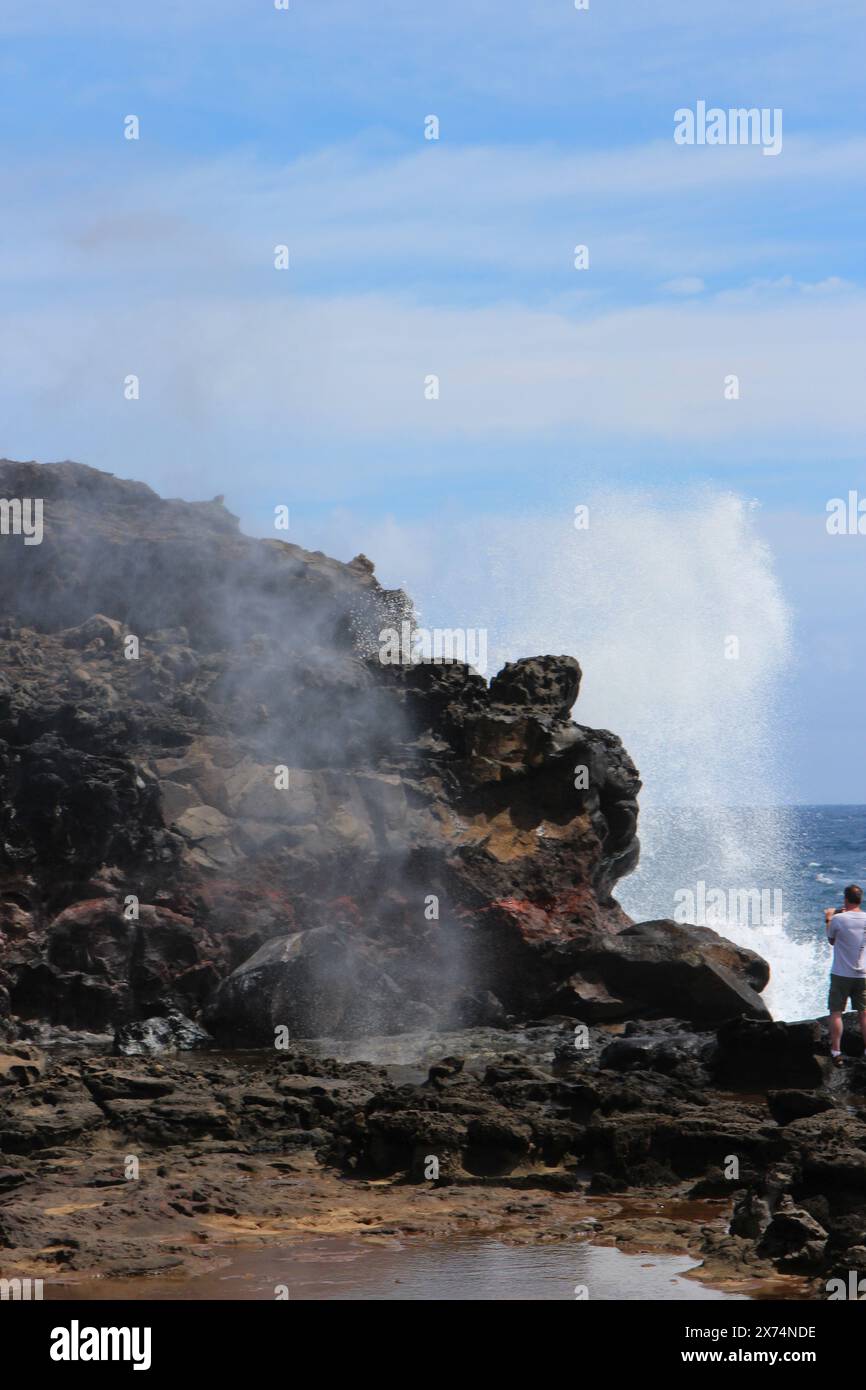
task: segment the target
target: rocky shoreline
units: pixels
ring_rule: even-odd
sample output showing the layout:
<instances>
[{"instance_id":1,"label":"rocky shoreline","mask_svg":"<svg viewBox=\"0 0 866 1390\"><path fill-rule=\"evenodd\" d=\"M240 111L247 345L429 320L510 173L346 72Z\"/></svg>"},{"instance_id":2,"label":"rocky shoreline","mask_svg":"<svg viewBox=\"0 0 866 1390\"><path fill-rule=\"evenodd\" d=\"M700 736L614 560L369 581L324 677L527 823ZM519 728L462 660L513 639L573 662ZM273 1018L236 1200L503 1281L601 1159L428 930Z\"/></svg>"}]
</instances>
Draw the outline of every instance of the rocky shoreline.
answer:
<instances>
[{"instance_id":1,"label":"rocky shoreline","mask_svg":"<svg viewBox=\"0 0 866 1390\"><path fill-rule=\"evenodd\" d=\"M849 1036L850 1066L831 1072L823 1023L774 1024L763 1000L767 962L705 928L674 920L630 921L613 896L616 883L638 863L638 772L616 735L572 721L582 674L573 656L538 655L509 663L488 681L461 661L384 661L381 634L415 620L407 595L381 587L366 556L344 564L288 542L247 538L221 502L183 503L81 465L0 462L0 494L44 499L44 540L36 547L4 536L0 567L0 1271L54 1279L195 1271L220 1242L275 1241L307 1232L490 1233L514 1242L599 1238L687 1250L703 1259L703 1276L753 1290L790 1279L819 1298L835 1273L866 1268L866 1064Z\"/></svg>"},{"instance_id":2,"label":"rocky shoreline","mask_svg":"<svg viewBox=\"0 0 866 1390\"><path fill-rule=\"evenodd\" d=\"M719 1287L759 1296L826 1297L826 1280L866 1266L862 1238L866 1173L866 1062L852 1058L844 1073L829 1068L819 1023L791 1025L744 1021L699 1034L674 1021L591 1029L587 1047L576 1046L570 1019L515 1031L474 1030L462 1036L466 1058L446 1055L424 1069L308 1055L206 1052L144 1057L65 1048L44 1054L32 1044L12 1045L0 1061L5 1082L0 1127L0 1261L3 1277L37 1277L49 1282L168 1274L182 1278L211 1269L229 1246L282 1244L322 1235L434 1239L481 1234L515 1244L591 1240L624 1249L689 1253L702 1261L696 1276ZM422 1055L419 1038L405 1038L394 1055ZM773 1071L776 1085L758 1092L758 1070Z\"/></svg>"}]
</instances>

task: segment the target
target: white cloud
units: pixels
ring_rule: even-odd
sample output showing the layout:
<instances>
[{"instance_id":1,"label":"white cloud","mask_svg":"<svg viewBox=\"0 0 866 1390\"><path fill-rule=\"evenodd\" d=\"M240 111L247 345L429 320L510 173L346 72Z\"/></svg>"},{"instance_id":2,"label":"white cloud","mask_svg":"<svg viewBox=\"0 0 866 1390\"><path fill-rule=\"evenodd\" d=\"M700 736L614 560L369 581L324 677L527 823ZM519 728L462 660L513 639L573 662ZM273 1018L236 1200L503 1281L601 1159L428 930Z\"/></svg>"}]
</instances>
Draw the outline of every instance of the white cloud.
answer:
<instances>
[{"instance_id":1,"label":"white cloud","mask_svg":"<svg viewBox=\"0 0 866 1390\"><path fill-rule=\"evenodd\" d=\"M852 290L854 286L851 282L837 276L830 276L819 282L811 283L801 283L799 287L803 293L812 294L836 294Z\"/></svg>"},{"instance_id":2,"label":"white cloud","mask_svg":"<svg viewBox=\"0 0 866 1390\"><path fill-rule=\"evenodd\" d=\"M334 442L331 482L352 476L351 446L388 440L408 445L400 470L411 472L418 445L557 437L565 441L618 440L643 445L651 439L723 446L737 440L737 454L763 446L856 448L866 426L866 400L860 388L860 353L866 330L866 295L790 296L740 304L701 300L606 312L531 311L517 305L438 310L383 296L306 299L288 295L267 300L167 300L118 311L114 303L5 314L0 322L0 410L6 422L6 450L32 457L77 456L108 468L119 455L132 472L141 459L185 453L190 447L226 459L251 450L247 477L256 475L256 458L304 441ZM121 386L127 372L141 377L141 400L125 402ZM441 378L440 400L424 399L424 378L433 372ZM740 400L724 400L724 377L733 373L740 379ZM440 467L460 466L445 449Z\"/></svg>"},{"instance_id":3,"label":"white cloud","mask_svg":"<svg viewBox=\"0 0 866 1390\"><path fill-rule=\"evenodd\" d=\"M828 144L791 136L778 160L766 161L757 147L677 147L669 140L593 153L568 152L549 145L484 147L422 146L411 152L369 142L330 148L280 165L240 153L192 162L118 148L93 169L84 158L5 167L0 176L5 215L0 226L0 275L9 283L63 287L63 294L123 282L123 296L154 292L147 277L163 277L159 288L212 286L215 276L255 277L269 267L274 244L289 243L294 267L292 284L314 278L357 283L360 275L433 285L441 303L444 270L480 272L474 294L489 295L489 279L507 271L529 294L537 276L562 276L563 289L579 278L571 263L576 242L590 245L593 270L579 277L590 287L594 274L665 276L669 283L689 283L711 272L797 261L804 237L770 215L774 201L790 187L843 188L866 175L866 138ZM744 217L750 208L766 210L763 234L718 236L719 206ZM833 242L825 239L819 251L832 268Z\"/></svg>"}]
</instances>

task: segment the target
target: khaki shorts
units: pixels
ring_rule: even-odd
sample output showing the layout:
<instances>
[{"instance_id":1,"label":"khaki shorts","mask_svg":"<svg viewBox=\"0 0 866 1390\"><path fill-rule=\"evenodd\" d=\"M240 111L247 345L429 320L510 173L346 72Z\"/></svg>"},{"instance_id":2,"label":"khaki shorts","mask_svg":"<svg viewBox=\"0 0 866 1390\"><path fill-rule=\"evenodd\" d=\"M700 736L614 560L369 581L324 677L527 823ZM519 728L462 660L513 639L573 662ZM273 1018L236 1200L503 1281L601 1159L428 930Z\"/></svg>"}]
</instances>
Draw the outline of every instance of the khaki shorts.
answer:
<instances>
[{"instance_id":1,"label":"khaki shorts","mask_svg":"<svg viewBox=\"0 0 866 1390\"><path fill-rule=\"evenodd\" d=\"M831 974L828 1003L828 1011L832 1013L845 1011L849 996L853 1009L859 1012L866 1010L866 978L848 977Z\"/></svg>"}]
</instances>

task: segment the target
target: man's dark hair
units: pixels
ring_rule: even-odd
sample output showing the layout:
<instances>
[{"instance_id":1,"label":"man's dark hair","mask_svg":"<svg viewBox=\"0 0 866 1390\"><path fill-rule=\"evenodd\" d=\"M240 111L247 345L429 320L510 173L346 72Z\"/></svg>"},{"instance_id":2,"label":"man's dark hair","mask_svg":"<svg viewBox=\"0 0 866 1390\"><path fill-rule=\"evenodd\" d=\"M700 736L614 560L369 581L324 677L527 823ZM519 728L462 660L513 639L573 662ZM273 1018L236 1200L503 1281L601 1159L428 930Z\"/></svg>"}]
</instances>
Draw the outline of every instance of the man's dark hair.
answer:
<instances>
[{"instance_id":1,"label":"man's dark hair","mask_svg":"<svg viewBox=\"0 0 866 1390\"><path fill-rule=\"evenodd\" d=\"M862 890L857 884L852 884L845 888L844 893L845 901L854 905L859 906L862 900Z\"/></svg>"}]
</instances>

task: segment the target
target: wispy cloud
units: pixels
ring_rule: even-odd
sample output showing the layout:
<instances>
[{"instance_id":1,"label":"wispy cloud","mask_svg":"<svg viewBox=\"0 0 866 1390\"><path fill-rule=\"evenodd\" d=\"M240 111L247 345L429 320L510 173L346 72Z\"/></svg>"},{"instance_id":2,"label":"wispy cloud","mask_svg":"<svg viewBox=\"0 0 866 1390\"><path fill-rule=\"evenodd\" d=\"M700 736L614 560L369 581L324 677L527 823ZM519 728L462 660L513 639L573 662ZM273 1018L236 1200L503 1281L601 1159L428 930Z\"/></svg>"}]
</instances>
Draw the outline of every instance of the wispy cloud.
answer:
<instances>
[{"instance_id":1,"label":"wispy cloud","mask_svg":"<svg viewBox=\"0 0 866 1390\"><path fill-rule=\"evenodd\" d=\"M16 450L49 453L58 416L65 422L68 454L85 428L88 461L110 466L119 444L127 461L194 437L225 460L244 448L269 458L272 439L448 441L545 436L695 442L738 443L739 453L764 441L789 441L792 450L829 446L853 451L866 426L866 401L860 388L860 346L866 333L866 295L797 296L743 304L683 301L637 309L572 315L505 305L449 310L426 307L383 296L268 300L169 301L130 308L74 306L5 316L0 329L0 405ZM124 401L122 386L128 372L141 378L141 400ZM432 372L440 377L440 399L425 400L424 380ZM723 388L729 373L739 377L740 399L726 401ZM334 458L331 483L351 474L352 463ZM400 468L412 473L411 448Z\"/></svg>"},{"instance_id":2,"label":"wispy cloud","mask_svg":"<svg viewBox=\"0 0 866 1390\"><path fill-rule=\"evenodd\" d=\"M765 161L756 147L681 148L669 141L596 153L575 154L548 145L450 148L422 145L411 153L361 141L278 164L246 152L189 162L160 151L125 147L118 134L117 147L101 168L91 169L83 159L39 165L7 164L0 180L5 212L0 232L0 275L9 283L88 293L105 285L129 298L175 287L209 294L228 277L246 293L273 294L272 247L283 242L291 247L291 288L332 290L350 282L380 289L394 285L437 300L508 297L571 292L651 295L661 276L667 291L684 293L697 279L780 266L800 280L843 279L852 255L846 228L822 239L811 208L818 187L841 206L849 188L866 178L866 139L852 139L829 148L820 142L791 138L779 160ZM808 188L810 208L795 220L773 212L781 198L785 207ZM573 269L573 247L590 245L590 272ZM754 221L761 234L735 235L735 228ZM473 272L471 287L460 277Z\"/></svg>"}]
</instances>

